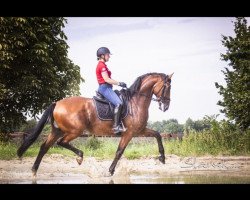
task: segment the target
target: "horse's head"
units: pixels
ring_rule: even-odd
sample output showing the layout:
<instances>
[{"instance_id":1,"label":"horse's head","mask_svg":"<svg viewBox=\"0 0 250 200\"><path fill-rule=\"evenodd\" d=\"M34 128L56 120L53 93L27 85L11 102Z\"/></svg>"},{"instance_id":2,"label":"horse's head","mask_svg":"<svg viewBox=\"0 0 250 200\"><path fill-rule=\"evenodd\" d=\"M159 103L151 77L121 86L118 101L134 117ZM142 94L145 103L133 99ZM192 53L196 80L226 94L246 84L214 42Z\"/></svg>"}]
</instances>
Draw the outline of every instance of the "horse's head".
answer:
<instances>
[{"instance_id":1,"label":"horse's head","mask_svg":"<svg viewBox=\"0 0 250 200\"><path fill-rule=\"evenodd\" d=\"M140 96L143 96L149 99L149 98L153 100L158 101L159 105L159 109L163 111L164 112L169 109L170 99L171 80L173 73L169 75L168 75L161 73L147 73L137 78L135 82L126 90L126 95L124 96L127 96L128 100L130 99L136 94ZM152 98L153 93L157 98L157 99Z\"/></svg>"},{"instance_id":2,"label":"horse's head","mask_svg":"<svg viewBox=\"0 0 250 200\"><path fill-rule=\"evenodd\" d=\"M163 111L164 113L167 109L168 110L170 103L170 96L171 84L171 80L173 73L169 75L162 75L159 79L155 84L153 88L153 93L157 98L157 100L159 104L159 109Z\"/></svg>"}]
</instances>

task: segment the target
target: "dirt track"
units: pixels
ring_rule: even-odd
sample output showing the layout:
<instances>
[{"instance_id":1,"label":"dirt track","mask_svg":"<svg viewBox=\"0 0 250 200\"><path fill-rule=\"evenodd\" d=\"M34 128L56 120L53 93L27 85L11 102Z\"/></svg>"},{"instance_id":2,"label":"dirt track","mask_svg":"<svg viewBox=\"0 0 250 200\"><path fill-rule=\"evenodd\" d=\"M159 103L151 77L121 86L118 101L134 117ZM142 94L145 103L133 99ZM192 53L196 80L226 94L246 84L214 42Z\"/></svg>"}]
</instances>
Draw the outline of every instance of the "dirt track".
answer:
<instances>
[{"instance_id":1,"label":"dirt track","mask_svg":"<svg viewBox=\"0 0 250 200\"><path fill-rule=\"evenodd\" d=\"M200 157L186 157L182 158L174 155L170 155L166 156L166 165L160 163L156 157L133 160L128 160L124 157L119 161L114 175L112 177L108 172L109 167L111 164L112 160L100 160L89 157L84 159L82 165L79 166L74 158L56 154L45 155L38 171L36 179L32 178L31 168L36 158L24 158L21 160L16 159L7 161L5 160L0 160L0 183L42 183L122 183L164 183L167 181L160 181L161 179L152 182L153 178L161 177L186 176L202 175L205 176L212 175L216 177L220 176L229 177L237 177L244 179L244 183L250 183L250 157L239 156L221 157L214 157L210 156ZM140 179L140 177L144 177L148 177L147 181Z\"/></svg>"}]
</instances>

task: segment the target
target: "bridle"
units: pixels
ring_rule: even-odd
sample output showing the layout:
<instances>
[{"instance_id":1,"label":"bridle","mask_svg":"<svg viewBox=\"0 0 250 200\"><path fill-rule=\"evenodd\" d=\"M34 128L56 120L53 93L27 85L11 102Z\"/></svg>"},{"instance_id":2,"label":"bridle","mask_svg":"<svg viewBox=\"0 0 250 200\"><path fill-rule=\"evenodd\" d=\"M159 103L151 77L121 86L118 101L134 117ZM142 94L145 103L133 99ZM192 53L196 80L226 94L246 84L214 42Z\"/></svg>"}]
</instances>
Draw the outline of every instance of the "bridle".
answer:
<instances>
[{"instance_id":1,"label":"bridle","mask_svg":"<svg viewBox=\"0 0 250 200\"><path fill-rule=\"evenodd\" d=\"M148 98L152 98L150 99L159 103L159 109L162 110L161 105L164 104L165 101L170 101L171 99L167 97L164 97L165 90L166 90L168 81L167 82L168 76L169 75L165 76L163 80L164 82L160 89L159 90L155 95L156 97L160 92L162 90L161 96L156 98L151 97L143 93L137 93L141 96L144 96ZM171 83L171 79L168 79L170 80L169 83L169 84ZM151 95L152 97L153 89L152 91ZM156 86L153 87L153 88L154 89ZM168 86L169 88L170 86L170 85Z\"/></svg>"}]
</instances>

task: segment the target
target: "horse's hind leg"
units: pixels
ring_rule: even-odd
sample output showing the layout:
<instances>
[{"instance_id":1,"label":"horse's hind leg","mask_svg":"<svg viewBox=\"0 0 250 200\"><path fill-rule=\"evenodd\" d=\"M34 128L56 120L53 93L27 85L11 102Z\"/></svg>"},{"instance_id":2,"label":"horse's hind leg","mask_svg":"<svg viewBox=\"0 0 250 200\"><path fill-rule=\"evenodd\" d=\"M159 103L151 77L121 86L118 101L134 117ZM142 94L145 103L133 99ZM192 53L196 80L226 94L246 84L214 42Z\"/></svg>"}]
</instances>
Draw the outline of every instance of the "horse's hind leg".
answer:
<instances>
[{"instance_id":1,"label":"horse's hind leg","mask_svg":"<svg viewBox=\"0 0 250 200\"><path fill-rule=\"evenodd\" d=\"M69 141L70 141L76 138L77 137L72 137L74 138L67 136L66 136L62 138L56 143L59 145L74 152L77 156L78 154L78 157L76 159L79 165L81 165L81 164L83 160L83 151L80 150L76 148L70 144L69 145Z\"/></svg>"},{"instance_id":2,"label":"horse's hind leg","mask_svg":"<svg viewBox=\"0 0 250 200\"><path fill-rule=\"evenodd\" d=\"M116 155L109 169L109 171L111 174L112 175L114 174L115 168L117 164L117 163L121 157L130 140L132 139L132 134L128 133L125 133L121 138L118 148L116 152Z\"/></svg>"},{"instance_id":3,"label":"horse's hind leg","mask_svg":"<svg viewBox=\"0 0 250 200\"><path fill-rule=\"evenodd\" d=\"M145 136L154 137L157 139L158 146L160 155L159 159L164 165L165 163L165 158L164 149L162 141L162 138L159 132L146 128L141 134Z\"/></svg>"},{"instance_id":4,"label":"horse's hind leg","mask_svg":"<svg viewBox=\"0 0 250 200\"><path fill-rule=\"evenodd\" d=\"M34 163L32 168L33 176L36 176L37 171L39 167L41 161L43 157L47 152L50 147L61 137L62 137L62 133L61 133L60 129L57 129L52 127L52 133L50 133L46 141L41 145L39 153Z\"/></svg>"}]
</instances>

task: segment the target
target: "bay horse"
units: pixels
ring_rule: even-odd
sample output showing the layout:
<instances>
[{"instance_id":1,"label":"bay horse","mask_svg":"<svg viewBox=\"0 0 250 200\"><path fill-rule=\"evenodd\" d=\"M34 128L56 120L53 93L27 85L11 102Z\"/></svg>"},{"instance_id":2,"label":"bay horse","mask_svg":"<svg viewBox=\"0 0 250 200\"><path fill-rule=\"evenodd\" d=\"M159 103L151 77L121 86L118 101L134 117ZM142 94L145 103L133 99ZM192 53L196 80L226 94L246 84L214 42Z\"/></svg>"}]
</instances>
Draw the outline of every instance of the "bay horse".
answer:
<instances>
[{"instance_id":1,"label":"bay horse","mask_svg":"<svg viewBox=\"0 0 250 200\"><path fill-rule=\"evenodd\" d=\"M45 142L41 145L40 150L32 168L33 174L35 177L41 161L48 150L55 142L59 145L74 152L78 156L76 160L80 166L83 160L83 152L68 143L78 137L84 132L87 131L92 135L101 136L113 136L115 135L112 130L113 121L102 121L98 118L94 103L92 98L88 98L77 96L76 96L63 99L53 103L47 108L34 130L24 141L17 151L19 159L24 153L33 143L38 137L46 123L50 120L52 128L52 132L48 136ZM171 78L173 74L169 75L162 73L148 73L138 77L132 85L126 90L126 96L128 100L129 113L123 122L127 130L121 134L121 137L115 157L109 169L110 174L113 175L118 161L121 157L127 145L134 136L154 136L157 140L160 155L159 158L160 162L165 163L165 159L164 148L162 142L162 138L159 132L146 128L148 117L148 109L152 99L159 102L159 108L164 112L169 109L170 101ZM151 97L155 95L156 99Z\"/></svg>"}]
</instances>

